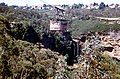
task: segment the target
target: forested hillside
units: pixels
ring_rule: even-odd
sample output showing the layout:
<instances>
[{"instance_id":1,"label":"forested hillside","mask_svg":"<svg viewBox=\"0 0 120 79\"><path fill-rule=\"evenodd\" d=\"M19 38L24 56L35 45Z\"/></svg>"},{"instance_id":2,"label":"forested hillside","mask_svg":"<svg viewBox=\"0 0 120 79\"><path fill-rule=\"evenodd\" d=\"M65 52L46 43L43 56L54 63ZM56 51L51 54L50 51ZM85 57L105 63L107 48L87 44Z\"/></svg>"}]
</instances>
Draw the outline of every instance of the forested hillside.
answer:
<instances>
[{"instance_id":1,"label":"forested hillside","mask_svg":"<svg viewBox=\"0 0 120 79\"><path fill-rule=\"evenodd\" d=\"M49 27L49 22L50 18L48 14L44 13L39 13L38 11L32 10L17 10L12 7L11 7L4 5L5 6L0 6L0 79L120 79L120 60L115 58L110 57L110 56L106 53L110 51L103 51L105 50L101 44L101 40L97 37L97 35L92 34L90 35L87 33L92 32L102 32L106 34L109 30L115 30L119 31L120 29L120 25L118 24L109 25L107 24L103 24L98 21L92 20L91 19L87 20L75 19L73 21L71 17L66 17L70 19L70 22L69 31L71 31L72 37L76 37L83 36L80 34L83 34L88 37L86 42L80 42L81 48L80 56L76 59L79 61L72 66L67 65L67 59L68 55L62 55L61 52L57 52L48 48L44 48L44 47L41 43L41 36L44 31L46 32ZM14 28L11 28L11 22L15 22ZM32 37L28 38L30 34L30 37L32 34ZM68 51L65 52L68 53Z\"/></svg>"}]
</instances>

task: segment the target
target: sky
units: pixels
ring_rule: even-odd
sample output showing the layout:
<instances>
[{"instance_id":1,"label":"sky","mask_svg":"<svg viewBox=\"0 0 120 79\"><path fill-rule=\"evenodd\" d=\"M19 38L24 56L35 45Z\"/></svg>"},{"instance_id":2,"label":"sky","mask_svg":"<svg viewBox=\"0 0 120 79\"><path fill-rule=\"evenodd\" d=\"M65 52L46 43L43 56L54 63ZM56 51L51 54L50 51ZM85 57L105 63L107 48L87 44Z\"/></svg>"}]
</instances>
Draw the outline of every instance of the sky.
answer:
<instances>
[{"instance_id":1,"label":"sky","mask_svg":"<svg viewBox=\"0 0 120 79\"><path fill-rule=\"evenodd\" d=\"M104 2L106 4L116 3L120 4L120 0L0 0L0 4L2 2L4 2L9 5L14 5L25 6L26 4L30 6L34 5L38 5L49 4L55 5L58 4L56 5L61 4L67 4L71 5L75 3L79 3L88 4L96 2L97 3Z\"/></svg>"}]
</instances>

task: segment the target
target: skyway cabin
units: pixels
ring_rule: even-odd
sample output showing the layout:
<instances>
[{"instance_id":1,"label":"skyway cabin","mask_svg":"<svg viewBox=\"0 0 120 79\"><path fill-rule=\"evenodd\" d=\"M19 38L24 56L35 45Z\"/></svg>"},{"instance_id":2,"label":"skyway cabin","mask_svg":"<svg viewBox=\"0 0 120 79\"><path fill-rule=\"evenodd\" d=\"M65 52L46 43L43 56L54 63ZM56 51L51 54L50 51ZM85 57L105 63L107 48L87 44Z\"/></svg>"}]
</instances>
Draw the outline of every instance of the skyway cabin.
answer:
<instances>
[{"instance_id":1,"label":"skyway cabin","mask_svg":"<svg viewBox=\"0 0 120 79\"><path fill-rule=\"evenodd\" d=\"M50 30L53 31L51 30L56 31L63 31L67 30L68 24L68 20L60 19L56 19L58 20L50 20Z\"/></svg>"}]
</instances>

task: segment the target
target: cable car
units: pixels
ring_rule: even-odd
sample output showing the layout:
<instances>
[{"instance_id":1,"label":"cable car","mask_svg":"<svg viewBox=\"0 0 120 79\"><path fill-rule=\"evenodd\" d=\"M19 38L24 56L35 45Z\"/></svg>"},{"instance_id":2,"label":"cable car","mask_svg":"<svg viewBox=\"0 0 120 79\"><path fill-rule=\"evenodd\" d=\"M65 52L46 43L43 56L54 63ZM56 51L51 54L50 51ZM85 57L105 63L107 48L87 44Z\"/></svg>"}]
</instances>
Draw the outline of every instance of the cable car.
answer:
<instances>
[{"instance_id":1,"label":"cable car","mask_svg":"<svg viewBox=\"0 0 120 79\"><path fill-rule=\"evenodd\" d=\"M57 19L55 20L50 20L50 31L60 31L65 32L67 30L68 26L68 20L62 19Z\"/></svg>"},{"instance_id":2,"label":"cable car","mask_svg":"<svg viewBox=\"0 0 120 79\"><path fill-rule=\"evenodd\" d=\"M69 20L66 20L65 17L65 10L59 7L55 7L56 11L56 13L55 18L51 19L50 22L50 31L60 31L64 32L67 31L68 25Z\"/></svg>"}]
</instances>

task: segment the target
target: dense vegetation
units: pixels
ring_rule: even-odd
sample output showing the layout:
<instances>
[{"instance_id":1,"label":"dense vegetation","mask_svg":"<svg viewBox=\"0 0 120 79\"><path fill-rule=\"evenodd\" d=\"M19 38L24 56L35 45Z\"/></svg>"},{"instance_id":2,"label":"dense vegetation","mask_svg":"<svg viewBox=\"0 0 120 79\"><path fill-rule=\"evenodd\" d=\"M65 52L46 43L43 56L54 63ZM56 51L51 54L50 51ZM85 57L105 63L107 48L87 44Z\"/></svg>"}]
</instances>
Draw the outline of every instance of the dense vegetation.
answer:
<instances>
[{"instance_id":1,"label":"dense vegetation","mask_svg":"<svg viewBox=\"0 0 120 79\"><path fill-rule=\"evenodd\" d=\"M17 40L8 34L8 33L6 32L10 30L6 28L6 23L5 25L3 21L5 21L3 17L0 18L0 24L1 22L0 26L1 30L0 28L0 52L1 50L0 57L0 78L5 79L9 79L7 78L14 79L25 79L23 78L28 79L33 78L46 79L51 76L53 76L53 73L56 71L52 69L54 71L49 71L50 73L46 72L50 69L48 68L54 68L55 66L54 62L55 63L57 59L57 56L55 56L55 54L50 54L51 51L49 50L41 49L41 50L36 46L33 45L33 44L26 42L18 40ZM48 69L48 70L46 69L47 67ZM56 54L57 55L57 52Z\"/></svg>"}]
</instances>

